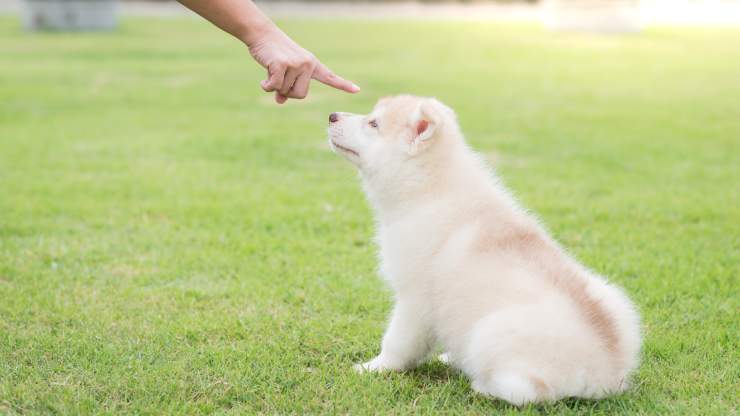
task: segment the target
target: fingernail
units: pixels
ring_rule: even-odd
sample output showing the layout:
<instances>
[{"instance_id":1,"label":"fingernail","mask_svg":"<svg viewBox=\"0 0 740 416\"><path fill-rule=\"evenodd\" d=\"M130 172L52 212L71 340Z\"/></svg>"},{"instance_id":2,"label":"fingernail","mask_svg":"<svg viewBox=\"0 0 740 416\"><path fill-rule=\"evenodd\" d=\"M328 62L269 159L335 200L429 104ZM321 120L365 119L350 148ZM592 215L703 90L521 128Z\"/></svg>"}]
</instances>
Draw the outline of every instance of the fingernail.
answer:
<instances>
[{"instance_id":1,"label":"fingernail","mask_svg":"<svg viewBox=\"0 0 740 416\"><path fill-rule=\"evenodd\" d=\"M352 84L352 88L354 92L358 92L360 91L360 87L353 83Z\"/></svg>"}]
</instances>

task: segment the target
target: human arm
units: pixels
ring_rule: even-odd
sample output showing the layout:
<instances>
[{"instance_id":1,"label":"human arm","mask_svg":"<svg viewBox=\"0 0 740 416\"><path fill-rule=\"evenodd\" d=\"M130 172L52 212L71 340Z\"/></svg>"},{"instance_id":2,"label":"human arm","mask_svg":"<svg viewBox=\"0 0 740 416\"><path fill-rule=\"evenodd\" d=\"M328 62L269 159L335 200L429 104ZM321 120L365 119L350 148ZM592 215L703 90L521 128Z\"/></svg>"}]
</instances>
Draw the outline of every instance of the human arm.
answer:
<instances>
[{"instance_id":1,"label":"human arm","mask_svg":"<svg viewBox=\"0 0 740 416\"><path fill-rule=\"evenodd\" d=\"M312 54L300 46L282 31L250 0L179 0L179 2L241 41L247 46L252 57L269 72L267 78L261 82L262 89L267 92L275 92L275 100L282 105L289 98L303 99L307 96L311 78L337 89L356 94L360 89L355 84L336 75L323 64Z\"/></svg>"}]
</instances>

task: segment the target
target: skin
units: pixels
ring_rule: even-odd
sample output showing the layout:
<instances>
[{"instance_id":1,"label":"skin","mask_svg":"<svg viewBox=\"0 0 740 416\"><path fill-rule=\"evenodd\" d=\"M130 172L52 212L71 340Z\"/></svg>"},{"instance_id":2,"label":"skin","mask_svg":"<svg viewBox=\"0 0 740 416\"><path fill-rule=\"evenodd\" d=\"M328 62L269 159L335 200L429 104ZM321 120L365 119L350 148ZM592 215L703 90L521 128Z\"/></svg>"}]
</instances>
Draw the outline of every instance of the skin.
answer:
<instances>
[{"instance_id":1,"label":"skin","mask_svg":"<svg viewBox=\"0 0 740 416\"><path fill-rule=\"evenodd\" d=\"M315 80L337 89L351 93L359 92L360 88L352 82L344 79L331 71L312 54L300 46L282 31L250 0L178 0L182 4L241 41L247 46L253 58L267 70L267 78L260 83L264 92L274 92L276 102L283 105L289 98L302 99L308 95L311 79Z\"/></svg>"}]
</instances>

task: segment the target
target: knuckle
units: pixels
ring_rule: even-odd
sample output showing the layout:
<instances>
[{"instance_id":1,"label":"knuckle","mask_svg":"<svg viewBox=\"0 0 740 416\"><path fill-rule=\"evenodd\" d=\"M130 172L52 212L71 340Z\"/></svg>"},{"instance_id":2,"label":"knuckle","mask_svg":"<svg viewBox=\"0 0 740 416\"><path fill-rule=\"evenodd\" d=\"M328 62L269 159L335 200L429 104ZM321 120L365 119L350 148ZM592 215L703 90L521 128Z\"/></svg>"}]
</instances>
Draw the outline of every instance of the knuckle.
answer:
<instances>
[{"instance_id":1,"label":"knuckle","mask_svg":"<svg viewBox=\"0 0 740 416\"><path fill-rule=\"evenodd\" d=\"M270 92L274 90L275 88L274 83L272 79L269 79L269 80L265 82L260 84L262 89L267 92Z\"/></svg>"}]
</instances>

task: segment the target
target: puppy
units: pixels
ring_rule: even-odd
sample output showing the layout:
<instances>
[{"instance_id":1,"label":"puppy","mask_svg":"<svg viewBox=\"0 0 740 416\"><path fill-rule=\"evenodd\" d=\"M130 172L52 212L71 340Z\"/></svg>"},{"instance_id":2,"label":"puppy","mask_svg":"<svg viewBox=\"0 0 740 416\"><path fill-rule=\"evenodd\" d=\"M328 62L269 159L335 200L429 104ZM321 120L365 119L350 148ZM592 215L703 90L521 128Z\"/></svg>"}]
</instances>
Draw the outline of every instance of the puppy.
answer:
<instances>
[{"instance_id":1,"label":"puppy","mask_svg":"<svg viewBox=\"0 0 740 416\"><path fill-rule=\"evenodd\" d=\"M532 215L527 213L492 174L483 161L466 145L452 110L436 100L405 95L381 99L369 115L331 113L328 132L331 148L358 167L364 189L376 216L381 274L395 293L395 303L379 356L354 368L362 372L410 369L426 358L437 345L445 349L444 359L470 376L473 390L518 405L535 402L552 401L567 397L599 398L626 390L630 373L637 367L641 342L639 317L633 304L621 290L581 265L558 245Z\"/></svg>"}]
</instances>

